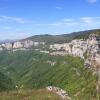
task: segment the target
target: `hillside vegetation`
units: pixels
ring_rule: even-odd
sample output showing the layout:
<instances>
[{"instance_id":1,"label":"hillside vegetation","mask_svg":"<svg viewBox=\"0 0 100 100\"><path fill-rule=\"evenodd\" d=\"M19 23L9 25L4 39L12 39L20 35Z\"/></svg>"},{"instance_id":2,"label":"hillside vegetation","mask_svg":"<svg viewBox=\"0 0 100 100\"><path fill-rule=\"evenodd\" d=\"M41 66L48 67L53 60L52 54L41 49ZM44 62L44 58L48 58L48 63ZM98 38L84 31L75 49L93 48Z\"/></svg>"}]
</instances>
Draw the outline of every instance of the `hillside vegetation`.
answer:
<instances>
[{"instance_id":1,"label":"hillside vegetation","mask_svg":"<svg viewBox=\"0 0 100 100\"><path fill-rule=\"evenodd\" d=\"M0 91L9 90L10 90L14 89L14 85L15 86L11 79L6 75L4 75L4 74L0 72Z\"/></svg>"},{"instance_id":2,"label":"hillside vegetation","mask_svg":"<svg viewBox=\"0 0 100 100\"><path fill-rule=\"evenodd\" d=\"M37 42L46 42L46 44L50 44L59 43L63 43L71 41L74 39L87 39L89 35L95 33L93 34L97 34L100 35L100 29L92 29L94 30L89 30L77 32L74 32L69 34L55 35L50 35L46 34L42 35L36 35L25 39L25 40L29 40L27 39Z\"/></svg>"},{"instance_id":3,"label":"hillside vegetation","mask_svg":"<svg viewBox=\"0 0 100 100\"><path fill-rule=\"evenodd\" d=\"M35 90L21 90L17 91L5 92L1 92L0 95L0 100L62 100L62 98L53 93L49 92L45 89L39 89Z\"/></svg>"},{"instance_id":4,"label":"hillside vegetation","mask_svg":"<svg viewBox=\"0 0 100 100\"><path fill-rule=\"evenodd\" d=\"M34 50L36 49L40 49L45 50L45 49L49 50L48 48L49 44L60 43L68 42L74 39L79 39L84 38L82 39L87 39L88 36L93 33L99 35L100 35L100 31L99 29L97 30L93 30L77 32L69 34L58 35L52 36L54 35L39 35L27 38L28 39L39 42L46 42L45 48L42 46L37 47L33 47L33 49L24 51L19 50L17 51L0 51L0 100L60 100L62 99L53 93L47 91L46 88L48 86L55 86L60 88L64 90L69 94L67 95L73 99L71 100L97 100L97 93L96 89L97 83L97 73L94 71L84 66L84 60L78 57L68 56L70 55L62 56L57 56L59 55L54 56L46 53L42 53L38 51Z\"/></svg>"},{"instance_id":5,"label":"hillside vegetation","mask_svg":"<svg viewBox=\"0 0 100 100\"><path fill-rule=\"evenodd\" d=\"M69 95L70 96L75 99L78 100L89 100L93 98L95 100L96 96L96 82L97 76L92 74L92 71L85 67L83 62L84 61L79 58L70 56L61 57L63 56L51 56L47 54L40 53L37 51L17 51L13 53L9 53L5 51L1 52L0 53L0 68L4 74L8 77L10 77L15 84L15 88L17 84L19 90L21 86L23 90L24 89L33 89L44 88L47 86L56 86L61 88L67 91ZM10 84L11 86L13 85L11 84ZM81 98L85 97L84 98L84 99ZM9 84L9 81L8 82Z\"/></svg>"}]
</instances>

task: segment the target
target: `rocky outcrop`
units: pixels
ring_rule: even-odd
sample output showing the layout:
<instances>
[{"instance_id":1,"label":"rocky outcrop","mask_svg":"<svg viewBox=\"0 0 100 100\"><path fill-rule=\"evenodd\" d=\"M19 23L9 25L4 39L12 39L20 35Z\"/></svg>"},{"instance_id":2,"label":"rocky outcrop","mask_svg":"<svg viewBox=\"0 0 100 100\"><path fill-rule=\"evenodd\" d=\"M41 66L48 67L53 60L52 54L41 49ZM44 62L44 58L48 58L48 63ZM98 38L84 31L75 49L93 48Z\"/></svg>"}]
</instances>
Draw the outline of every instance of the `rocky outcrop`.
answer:
<instances>
[{"instance_id":1,"label":"rocky outcrop","mask_svg":"<svg viewBox=\"0 0 100 100\"><path fill-rule=\"evenodd\" d=\"M89 67L90 69L90 66L93 66L94 69L97 65L98 63L100 66L100 36L93 34L91 34L87 40L79 39L73 40L69 43L59 44L50 45L50 49L54 51L50 53L52 54L50 55L67 55L67 54L80 57L83 59L84 59L85 63L85 65Z\"/></svg>"},{"instance_id":2,"label":"rocky outcrop","mask_svg":"<svg viewBox=\"0 0 100 100\"><path fill-rule=\"evenodd\" d=\"M12 44L12 48L16 49L19 48L23 48L24 46L24 44L18 41Z\"/></svg>"},{"instance_id":3,"label":"rocky outcrop","mask_svg":"<svg viewBox=\"0 0 100 100\"><path fill-rule=\"evenodd\" d=\"M62 50L64 54L69 54L74 56L78 56L82 58L84 58L83 54L84 54L87 48L87 42L81 39L82 40L76 39L78 40L74 40L69 43L59 44L50 45L50 49L54 50L58 52L58 51L62 52Z\"/></svg>"},{"instance_id":4,"label":"rocky outcrop","mask_svg":"<svg viewBox=\"0 0 100 100\"><path fill-rule=\"evenodd\" d=\"M55 93L60 96L64 99L71 100L71 97L69 97L67 92L64 90L58 87L53 86L50 86L46 87L47 90L51 92Z\"/></svg>"},{"instance_id":5,"label":"rocky outcrop","mask_svg":"<svg viewBox=\"0 0 100 100\"><path fill-rule=\"evenodd\" d=\"M100 61L100 37L94 34L91 34L87 40L87 44L88 44L84 57L85 55L85 64L90 64L88 65L95 67L93 68L97 67L97 65ZM86 63L87 62L89 63Z\"/></svg>"},{"instance_id":6,"label":"rocky outcrop","mask_svg":"<svg viewBox=\"0 0 100 100\"><path fill-rule=\"evenodd\" d=\"M46 43L42 42L34 42L31 40L27 40L23 41L19 41L6 43L0 44L0 50L24 50L28 48L28 49L31 48L32 48L32 46L44 45Z\"/></svg>"},{"instance_id":7,"label":"rocky outcrop","mask_svg":"<svg viewBox=\"0 0 100 100\"><path fill-rule=\"evenodd\" d=\"M62 55L60 56L68 55L77 56L82 58L83 60L84 58L85 64L86 66L90 68L90 66L93 66L94 68L98 66L100 66L100 36L93 34L91 34L87 40L82 39L78 39L72 40L72 41L68 43L58 44L50 45L49 47L50 51L42 50L40 50L41 53L45 53L49 54L48 53L52 55ZM36 46L34 47L41 45L43 45L44 47L45 43L46 42L35 42L31 40L21 40L23 41L18 41L10 43L11 42L5 43L0 44L0 50L14 50L12 51L21 50L32 49L33 46Z\"/></svg>"}]
</instances>

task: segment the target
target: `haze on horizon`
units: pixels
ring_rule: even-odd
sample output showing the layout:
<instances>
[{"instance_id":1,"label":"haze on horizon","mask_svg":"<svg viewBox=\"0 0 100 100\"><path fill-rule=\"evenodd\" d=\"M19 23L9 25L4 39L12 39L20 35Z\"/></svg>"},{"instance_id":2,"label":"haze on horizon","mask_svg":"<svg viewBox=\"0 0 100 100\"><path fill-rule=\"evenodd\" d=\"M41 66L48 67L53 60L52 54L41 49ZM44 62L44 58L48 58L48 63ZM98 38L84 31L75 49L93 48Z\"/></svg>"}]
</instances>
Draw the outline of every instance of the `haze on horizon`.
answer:
<instances>
[{"instance_id":1,"label":"haze on horizon","mask_svg":"<svg viewBox=\"0 0 100 100\"><path fill-rule=\"evenodd\" d=\"M0 0L0 40L12 39L16 39L25 38L33 35L46 34L54 34L52 35L59 34L63 34L72 32L77 31L87 30L100 28L100 10L100 1L98 0L76 0L78 1L72 0Z\"/></svg>"}]
</instances>

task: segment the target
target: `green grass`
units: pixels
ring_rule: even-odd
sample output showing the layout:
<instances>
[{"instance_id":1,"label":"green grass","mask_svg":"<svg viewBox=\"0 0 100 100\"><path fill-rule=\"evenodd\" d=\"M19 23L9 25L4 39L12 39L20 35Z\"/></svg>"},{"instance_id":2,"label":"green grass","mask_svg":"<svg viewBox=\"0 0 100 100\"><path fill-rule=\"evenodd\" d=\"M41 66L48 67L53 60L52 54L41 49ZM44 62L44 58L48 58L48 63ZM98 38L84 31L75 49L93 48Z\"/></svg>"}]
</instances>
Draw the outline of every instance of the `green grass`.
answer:
<instances>
[{"instance_id":1,"label":"green grass","mask_svg":"<svg viewBox=\"0 0 100 100\"><path fill-rule=\"evenodd\" d=\"M0 91L9 90L15 89L14 88L14 84L12 80L7 76L4 74L0 72Z\"/></svg>"},{"instance_id":2,"label":"green grass","mask_svg":"<svg viewBox=\"0 0 100 100\"><path fill-rule=\"evenodd\" d=\"M10 78L15 86L18 85L18 90L23 84L23 89L36 89L45 88L45 87L50 85L59 87L67 91L69 95L69 96L73 98L73 100L89 100L96 99L96 87L97 77L96 75L92 75L93 72L84 66L84 61L77 57L67 56L51 56L47 54L40 53L37 51L17 51L13 53L3 52L0 53L0 69L6 76ZM48 61L55 62L57 63L53 66L50 65L52 64L47 63ZM76 96L74 95L79 94ZM13 86L12 83L11 86ZM38 100L37 98L36 100ZM44 100L46 100L45 98ZM55 98L54 100L56 100Z\"/></svg>"},{"instance_id":3,"label":"green grass","mask_svg":"<svg viewBox=\"0 0 100 100\"><path fill-rule=\"evenodd\" d=\"M0 100L62 100L62 98L55 94L46 90L47 89L39 89L37 90L21 90L17 91L5 92L0 93Z\"/></svg>"}]
</instances>

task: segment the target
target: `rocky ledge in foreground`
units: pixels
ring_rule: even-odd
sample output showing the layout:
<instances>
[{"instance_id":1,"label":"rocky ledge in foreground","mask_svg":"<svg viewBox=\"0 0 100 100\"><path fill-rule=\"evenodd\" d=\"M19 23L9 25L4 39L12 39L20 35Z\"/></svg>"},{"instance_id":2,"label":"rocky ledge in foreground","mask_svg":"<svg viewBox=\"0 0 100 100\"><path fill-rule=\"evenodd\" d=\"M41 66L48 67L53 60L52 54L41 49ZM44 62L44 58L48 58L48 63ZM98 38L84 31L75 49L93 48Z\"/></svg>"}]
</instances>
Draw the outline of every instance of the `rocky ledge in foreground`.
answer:
<instances>
[{"instance_id":1,"label":"rocky ledge in foreground","mask_svg":"<svg viewBox=\"0 0 100 100\"><path fill-rule=\"evenodd\" d=\"M53 86L50 86L46 87L47 90L51 92L55 93L60 96L64 99L71 100L71 97L68 96L67 92L62 89L58 87Z\"/></svg>"}]
</instances>

